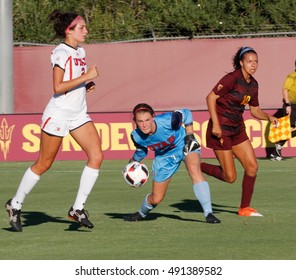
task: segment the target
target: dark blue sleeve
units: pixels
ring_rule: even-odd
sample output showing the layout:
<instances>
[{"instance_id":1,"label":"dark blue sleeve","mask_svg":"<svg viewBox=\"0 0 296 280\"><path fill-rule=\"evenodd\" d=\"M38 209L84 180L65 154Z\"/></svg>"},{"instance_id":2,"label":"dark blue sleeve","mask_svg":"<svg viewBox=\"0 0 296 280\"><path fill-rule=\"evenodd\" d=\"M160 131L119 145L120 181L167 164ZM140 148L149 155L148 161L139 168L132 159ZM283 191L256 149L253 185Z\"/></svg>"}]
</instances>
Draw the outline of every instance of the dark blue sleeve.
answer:
<instances>
[{"instance_id":1,"label":"dark blue sleeve","mask_svg":"<svg viewBox=\"0 0 296 280\"><path fill-rule=\"evenodd\" d=\"M175 111L172 113L171 124L173 130L178 130L182 125L184 122L185 127L193 124L193 120L191 111L188 109L183 109Z\"/></svg>"},{"instance_id":2,"label":"dark blue sleeve","mask_svg":"<svg viewBox=\"0 0 296 280\"><path fill-rule=\"evenodd\" d=\"M171 126L173 130L177 130L182 126L183 120L183 116L181 112L180 111L176 111L172 113L171 124Z\"/></svg>"}]
</instances>

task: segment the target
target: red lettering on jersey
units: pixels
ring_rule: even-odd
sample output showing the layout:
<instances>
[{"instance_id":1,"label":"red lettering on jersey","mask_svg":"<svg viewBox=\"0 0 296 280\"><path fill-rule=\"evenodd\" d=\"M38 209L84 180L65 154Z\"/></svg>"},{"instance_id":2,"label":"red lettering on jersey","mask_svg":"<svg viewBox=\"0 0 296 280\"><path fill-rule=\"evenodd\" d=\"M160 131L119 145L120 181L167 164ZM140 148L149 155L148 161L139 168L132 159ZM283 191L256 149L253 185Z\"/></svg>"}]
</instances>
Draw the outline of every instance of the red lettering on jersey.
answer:
<instances>
[{"instance_id":1,"label":"red lettering on jersey","mask_svg":"<svg viewBox=\"0 0 296 280\"><path fill-rule=\"evenodd\" d=\"M175 139L175 138L176 137L172 136L166 141L162 142L147 146L149 147L147 148L153 151L160 150L164 150L169 147L169 149L171 149L175 147L175 145L173 143Z\"/></svg>"},{"instance_id":2,"label":"red lettering on jersey","mask_svg":"<svg viewBox=\"0 0 296 280\"><path fill-rule=\"evenodd\" d=\"M83 58L81 60L81 66L85 66L86 64L86 60L87 59Z\"/></svg>"},{"instance_id":3,"label":"red lettering on jersey","mask_svg":"<svg viewBox=\"0 0 296 280\"><path fill-rule=\"evenodd\" d=\"M169 143L173 143L175 139L175 138L176 137L172 136L167 140Z\"/></svg>"},{"instance_id":4,"label":"red lettering on jersey","mask_svg":"<svg viewBox=\"0 0 296 280\"><path fill-rule=\"evenodd\" d=\"M73 59L74 61L75 66L85 66L86 64L85 58L79 59L81 58L75 58Z\"/></svg>"}]
</instances>

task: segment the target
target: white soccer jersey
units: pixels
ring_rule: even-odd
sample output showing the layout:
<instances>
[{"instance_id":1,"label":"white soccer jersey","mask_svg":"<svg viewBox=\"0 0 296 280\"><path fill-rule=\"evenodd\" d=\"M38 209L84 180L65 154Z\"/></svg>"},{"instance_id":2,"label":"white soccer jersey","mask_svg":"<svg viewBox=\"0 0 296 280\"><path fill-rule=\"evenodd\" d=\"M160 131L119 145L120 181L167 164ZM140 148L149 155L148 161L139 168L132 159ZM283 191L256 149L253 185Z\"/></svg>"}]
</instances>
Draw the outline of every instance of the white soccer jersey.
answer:
<instances>
[{"instance_id":1,"label":"white soccer jersey","mask_svg":"<svg viewBox=\"0 0 296 280\"><path fill-rule=\"evenodd\" d=\"M85 83L84 83L73 89L62 94L54 94L50 100L44 112L44 115L64 120L73 120L77 119L86 113L87 109L86 102L86 94ZM87 70L85 58L85 51L81 46L76 49L64 43L61 43L54 49L51 55L51 62L53 69L56 65L65 71L63 80L66 81L74 79L84 74Z\"/></svg>"}]
</instances>

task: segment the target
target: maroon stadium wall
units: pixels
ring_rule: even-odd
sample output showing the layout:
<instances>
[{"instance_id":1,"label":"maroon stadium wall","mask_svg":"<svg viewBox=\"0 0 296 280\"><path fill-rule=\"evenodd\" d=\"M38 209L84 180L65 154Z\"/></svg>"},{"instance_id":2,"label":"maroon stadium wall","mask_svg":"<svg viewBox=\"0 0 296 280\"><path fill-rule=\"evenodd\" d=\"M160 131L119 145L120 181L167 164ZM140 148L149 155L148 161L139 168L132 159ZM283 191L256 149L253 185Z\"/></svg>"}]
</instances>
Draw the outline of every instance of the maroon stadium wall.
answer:
<instances>
[{"instance_id":1,"label":"maroon stadium wall","mask_svg":"<svg viewBox=\"0 0 296 280\"><path fill-rule=\"evenodd\" d=\"M259 67L255 75L260 85L260 104L262 108L277 108L281 106L281 89L285 76L294 69L296 38L251 38L247 39L219 39L170 41L138 43L101 44L85 45L88 65L97 64L100 74L99 78L95 79L97 86L97 92L88 96L88 107L90 112L130 112L135 104L141 102L149 103L158 111L169 110L186 107L193 110L206 110L205 97L222 76L232 70L232 58L239 47L248 45L256 49L259 56ZM54 46L48 47L14 47L14 85L15 113L41 113L52 94L52 72L50 62L50 54Z\"/></svg>"},{"instance_id":2,"label":"maroon stadium wall","mask_svg":"<svg viewBox=\"0 0 296 280\"><path fill-rule=\"evenodd\" d=\"M281 89L285 76L294 69L296 38L266 38L248 39L221 39L170 41L161 42L104 44L85 45L88 65L96 64L99 68L100 76L95 81L97 85L96 93L88 95L88 108L100 134L105 155L105 159L129 159L134 151L129 135L133 127L130 113L135 104L142 102L146 102L153 106L156 111L168 111L186 107L194 111L194 127L196 136L202 144L202 156L206 158L214 156L212 151L205 147L205 132L208 116L205 98L215 84L223 75L232 70L232 57L240 46L250 46L256 49L259 55L259 68L255 76L259 83L260 106L274 114L281 105ZM28 161L35 160L38 155L39 143L41 114L52 93L52 71L50 63L50 54L54 46L47 47L14 47L14 107L15 115L0 115L0 161ZM267 139L268 126L266 122L253 119L246 110L245 119L247 130L258 157L266 157L270 152L272 145ZM62 160L78 160L85 159L85 155L69 135L64 140L57 159ZM284 156L296 156L295 148L296 143L294 139L287 142Z\"/></svg>"}]
</instances>

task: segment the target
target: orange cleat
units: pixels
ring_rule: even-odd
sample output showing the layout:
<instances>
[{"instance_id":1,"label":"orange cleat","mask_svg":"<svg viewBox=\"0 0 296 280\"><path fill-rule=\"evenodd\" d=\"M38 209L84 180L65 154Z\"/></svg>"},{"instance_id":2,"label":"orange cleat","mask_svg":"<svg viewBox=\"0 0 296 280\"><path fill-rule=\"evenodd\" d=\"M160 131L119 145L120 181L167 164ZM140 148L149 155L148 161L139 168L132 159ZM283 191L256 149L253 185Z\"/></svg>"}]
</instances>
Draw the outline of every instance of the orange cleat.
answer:
<instances>
[{"instance_id":1,"label":"orange cleat","mask_svg":"<svg viewBox=\"0 0 296 280\"><path fill-rule=\"evenodd\" d=\"M253 216L262 217L263 215L256 211L258 210L255 209L250 207L246 207L244 208L240 208L238 212L238 215L241 216Z\"/></svg>"}]
</instances>

